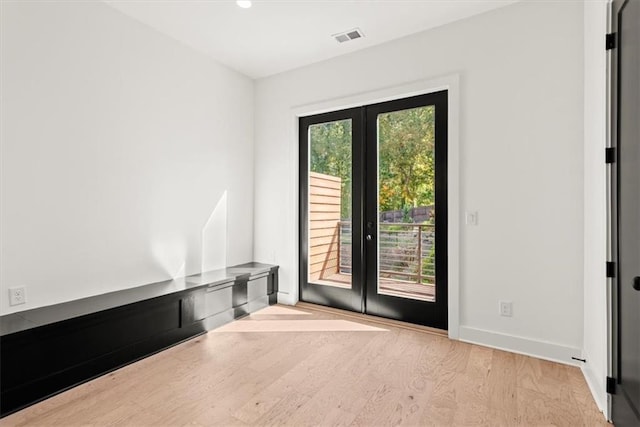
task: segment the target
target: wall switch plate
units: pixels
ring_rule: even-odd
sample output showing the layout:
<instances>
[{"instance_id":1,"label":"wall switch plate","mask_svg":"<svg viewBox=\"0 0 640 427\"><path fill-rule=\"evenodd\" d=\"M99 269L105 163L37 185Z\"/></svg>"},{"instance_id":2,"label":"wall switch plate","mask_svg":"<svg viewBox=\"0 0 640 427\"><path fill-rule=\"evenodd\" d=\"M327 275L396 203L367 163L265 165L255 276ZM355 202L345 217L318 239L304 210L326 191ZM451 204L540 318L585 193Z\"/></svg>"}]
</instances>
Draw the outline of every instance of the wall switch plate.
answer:
<instances>
[{"instance_id":1,"label":"wall switch plate","mask_svg":"<svg viewBox=\"0 0 640 427\"><path fill-rule=\"evenodd\" d=\"M9 300L10 306L20 305L26 303L26 292L24 287L19 287L15 288L9 288Z\"/></svg>"},{"instance_id":2,"label":"wall switch plate","mask_svg":"<svg viewBox=\"0 0 640 427\"><path fill-rule=\"evenodd\" d=\"M478 212L476 211L467 211L465 214L465 219L466 225L477 225L478 223Z\"/></svg>"},{"instance_id":3,"label":"wall switch plate","mask_svg":"<svg viewBox=\"0 0 640 427\"><path fill-rule=\"evenodd\" d=\"M499 312L501 316L510 317L512 317L513 313L513 307L512 302L508 301L500 301L499 304Z\"/></svg>"}]
</instances>

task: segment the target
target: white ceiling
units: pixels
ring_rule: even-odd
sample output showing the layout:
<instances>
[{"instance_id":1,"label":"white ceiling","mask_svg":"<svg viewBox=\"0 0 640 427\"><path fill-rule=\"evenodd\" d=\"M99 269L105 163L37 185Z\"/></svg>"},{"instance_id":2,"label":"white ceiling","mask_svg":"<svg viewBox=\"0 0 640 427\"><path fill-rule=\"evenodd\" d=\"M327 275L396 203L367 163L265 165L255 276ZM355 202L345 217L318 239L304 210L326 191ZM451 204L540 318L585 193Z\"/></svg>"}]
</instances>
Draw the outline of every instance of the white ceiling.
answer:
<instances>
[{"instance_id":1,"label":"white ceiling","mask_svg":"<svg viewBox=\"0 0 640 427\"><path fill-rule=\"evenodd\" d=\"M264 77L372 46L514 3L516 0L304 0L254 0L251 9L240 9L233 0L107 0L108 4L128 15L214 58L220 62L252 78ZM358 27L366 37L339 44L330 35Z\"/></svg>"}]
</instances>

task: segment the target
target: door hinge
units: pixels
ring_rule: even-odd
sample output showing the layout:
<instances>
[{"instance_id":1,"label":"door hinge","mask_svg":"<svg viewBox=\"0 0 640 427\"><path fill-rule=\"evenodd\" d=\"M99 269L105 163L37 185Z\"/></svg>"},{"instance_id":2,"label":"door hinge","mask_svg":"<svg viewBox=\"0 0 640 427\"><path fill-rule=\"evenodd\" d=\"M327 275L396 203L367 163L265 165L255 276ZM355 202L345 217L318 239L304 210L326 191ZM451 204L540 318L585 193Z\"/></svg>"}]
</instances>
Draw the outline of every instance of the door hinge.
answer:
<instances>
[{"instance_id":1,"label":"door hinge","mask_svg":"<svg viewBox=\"0 0 640 427\"><path fill-rule=\"evenodd\" d=\"M615 147L609 147L605 149L605 162L608 164L615 163L616 159L616 151Z\"/></svg>"},{"instance_id":2,"label":"door hinge","mask_svg":"<svg viewBox=\"0 0 640 427\"><path fill-rule=\"evenodd\" d=\"M609 377L607 377L606 380L606 392L610 394L615 394L616 392L616 382L615 378Z\"/></svg>"},{"instance_id":3,"label":"door hinge","mask_svg":"<svg viewBox=\"0 0 640 427\"><path fill-rule=\"evenodd\" d=\"M615 262L606 261L606 277L609 278L614 278L615 276Z\"/></svg>"},{"instance_id":4,"label":"door hinge","mask_svg":"<svg viewBox=\"0 0 640 427\"><path fill-rule=\"evenodd\" d=\"M616 48L616 33L609 33L607 34L606 35L606 42L605 40L606 46L606 50L610 50Z\"/></svg>"}]
</instances>

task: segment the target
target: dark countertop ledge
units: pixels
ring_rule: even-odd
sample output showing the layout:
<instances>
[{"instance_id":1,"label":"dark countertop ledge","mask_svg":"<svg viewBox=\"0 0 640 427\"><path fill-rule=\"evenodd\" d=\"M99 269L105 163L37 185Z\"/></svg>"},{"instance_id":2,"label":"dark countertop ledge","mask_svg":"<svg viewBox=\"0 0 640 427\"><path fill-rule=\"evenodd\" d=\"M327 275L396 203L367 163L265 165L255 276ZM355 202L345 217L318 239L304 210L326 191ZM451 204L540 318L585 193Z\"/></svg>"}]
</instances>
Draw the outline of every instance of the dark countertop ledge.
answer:
<instances>
[{"instance_id":1,"label":"dark countertop ledge","mask_svg":"<svg viewBox=\"0 0 640 427\"><path fill-rule=\"evenodd\" d=\"M0 316L0 336L3 336L62 321L150 299L201 287L221 286L242 279L248 279L271 271L276 265L252 262L216 270L214 270L177 279L173 279L98 295L44 307L37 308Z\"/></svg>"}]
</instances>

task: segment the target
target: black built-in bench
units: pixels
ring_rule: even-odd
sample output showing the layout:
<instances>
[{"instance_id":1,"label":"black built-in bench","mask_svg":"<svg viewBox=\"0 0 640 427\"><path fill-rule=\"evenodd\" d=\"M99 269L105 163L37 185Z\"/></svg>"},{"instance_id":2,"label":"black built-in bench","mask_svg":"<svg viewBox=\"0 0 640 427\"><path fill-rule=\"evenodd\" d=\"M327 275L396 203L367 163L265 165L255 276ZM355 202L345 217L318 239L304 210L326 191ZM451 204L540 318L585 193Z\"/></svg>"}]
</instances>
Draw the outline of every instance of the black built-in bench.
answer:
<instances>
[{"instance_id":1,"label":"black built-in bench","mask_svg":"<svg viewBox=\"0 0 640 427\"><path fill-rule=\"evenodd\" d=\"M258 263L249 263L174 280L171 280L7 315L0 317L0 418L4 416L79 384L162 350L262 308L277 302L278 280L278 266Z\"/></svg>"}]
</instances>

